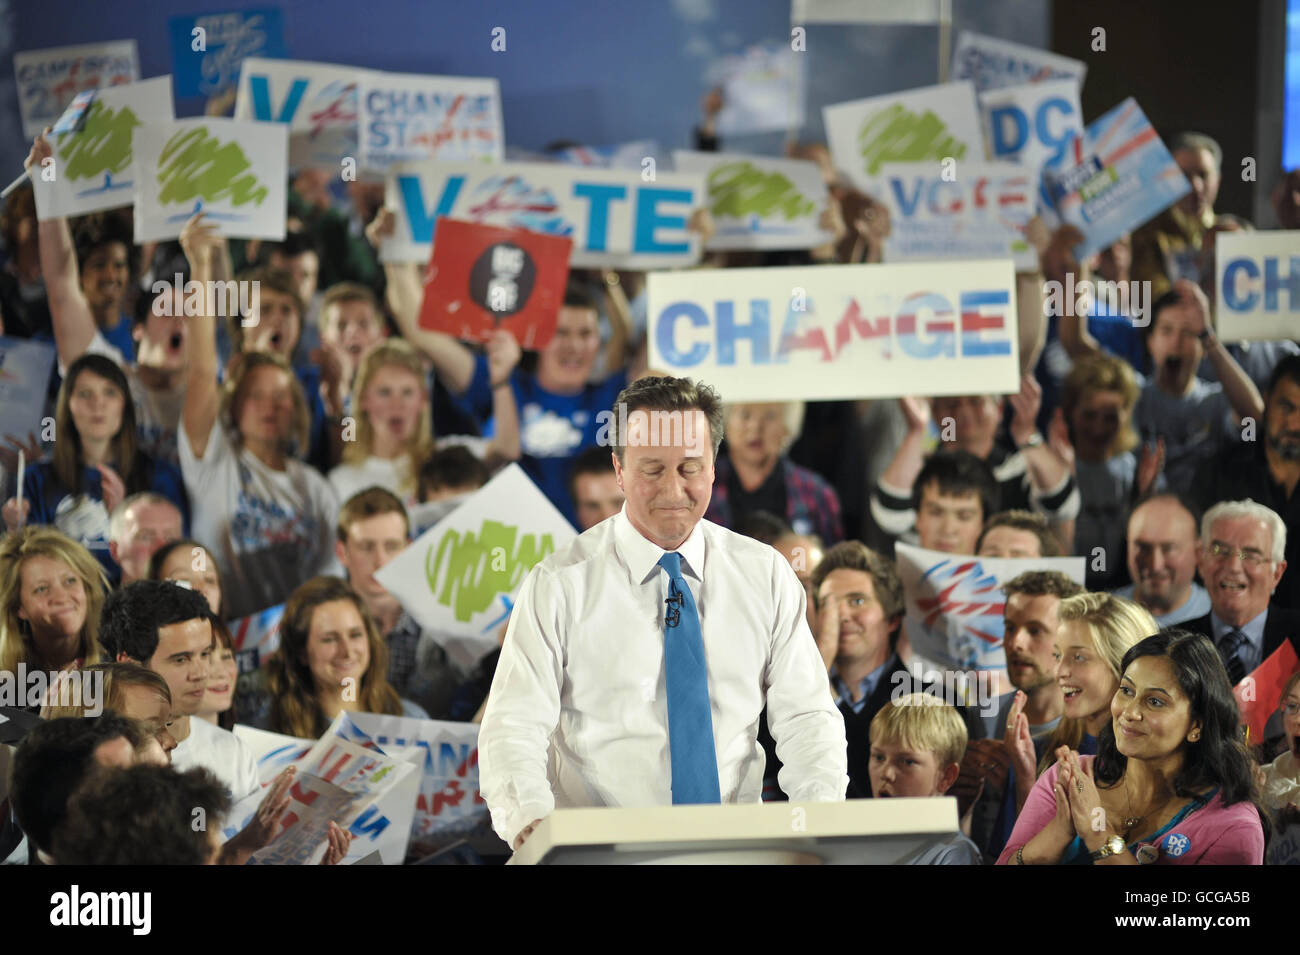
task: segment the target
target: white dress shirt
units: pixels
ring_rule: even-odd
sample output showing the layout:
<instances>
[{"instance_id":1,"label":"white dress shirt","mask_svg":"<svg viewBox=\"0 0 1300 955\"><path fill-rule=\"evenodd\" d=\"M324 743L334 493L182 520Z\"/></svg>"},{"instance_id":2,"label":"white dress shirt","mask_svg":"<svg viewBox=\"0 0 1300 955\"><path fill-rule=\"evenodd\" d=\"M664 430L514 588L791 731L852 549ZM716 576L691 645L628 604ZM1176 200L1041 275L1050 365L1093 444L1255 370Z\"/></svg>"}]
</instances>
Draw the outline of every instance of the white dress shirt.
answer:
<instances>
[{"instance_id":1,"label":"white dress shirt","mask_svg":"<svg viewBox=\"0 0 1300 955\"><path fill-rule=\"evenodd\" d=\"M498 834L510 845L520 830L558 807L671 805L671 775L664 661L664 617L669 587L667 573L657 565L665 551L638 533L623 509L535 567L524 582L509 625L479 736L480 786ZM787 562L772 548L701 519L681 548L682 572L700 613L722 802L759 802L765 758L756 736L763 706L783 766L779 782L792 801L834 801L844 799L848 781L844 722L830 695L827 672L805 618L805 592Z\"/></svg>"}]
</instances>

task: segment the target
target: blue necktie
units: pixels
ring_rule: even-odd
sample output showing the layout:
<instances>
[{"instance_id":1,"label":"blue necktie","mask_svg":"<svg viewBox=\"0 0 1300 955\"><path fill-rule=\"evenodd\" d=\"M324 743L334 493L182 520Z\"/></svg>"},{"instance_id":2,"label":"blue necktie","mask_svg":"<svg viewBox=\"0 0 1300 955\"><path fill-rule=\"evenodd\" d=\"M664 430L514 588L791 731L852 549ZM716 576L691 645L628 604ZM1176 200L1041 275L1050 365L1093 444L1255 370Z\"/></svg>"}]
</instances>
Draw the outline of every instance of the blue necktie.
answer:
<instances>
[{"instance_id":1,"label":"blue necktie","mask_svg":"<svg viewBox=\"0 0 1300 955\"><path fill-rule=\"evenodd\" d=\"M678 552L664 553L658 564L667 571L670 581L668 607L665 617L665 660L673 804L720 803L720 790L713 734L705 655L698 612L692 595L681 573L681 557Z\"/></svg>"}]
</instances>

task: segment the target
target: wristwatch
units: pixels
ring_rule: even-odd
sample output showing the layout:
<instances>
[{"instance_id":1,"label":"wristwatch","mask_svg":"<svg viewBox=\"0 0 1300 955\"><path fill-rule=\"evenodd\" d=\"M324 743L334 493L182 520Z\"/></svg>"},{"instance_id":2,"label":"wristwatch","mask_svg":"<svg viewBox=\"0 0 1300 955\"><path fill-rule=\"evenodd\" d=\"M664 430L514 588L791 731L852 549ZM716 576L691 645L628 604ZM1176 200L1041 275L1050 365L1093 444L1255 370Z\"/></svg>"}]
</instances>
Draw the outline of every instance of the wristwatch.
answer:
<instances>
[{"instance_id":1,"label":"wristwatch","mask_svg":"<svg viewBox=\"0 0 1300 955\"><path fill-rule=\"evenodd\" d=\"M1044 441L1043 435L1040 432L1036 431L1022 443L1017 445L1017 450L1023 451L1023 450L1036 447L1043 445Z\"/></svg>"},{"instance_id":2,"label":"wristwatch","mask_svg":"<svg viewBox=\"0 0 1300 955\"><path fill-rule=\"evenodd\" d=\"M1101 848L1091 853L1090 858L1095 861L1116 855L1125 850L1126 845L1122 837L1118 835L1112 835L1106 841Z\"/></svg>"}]
</instances>

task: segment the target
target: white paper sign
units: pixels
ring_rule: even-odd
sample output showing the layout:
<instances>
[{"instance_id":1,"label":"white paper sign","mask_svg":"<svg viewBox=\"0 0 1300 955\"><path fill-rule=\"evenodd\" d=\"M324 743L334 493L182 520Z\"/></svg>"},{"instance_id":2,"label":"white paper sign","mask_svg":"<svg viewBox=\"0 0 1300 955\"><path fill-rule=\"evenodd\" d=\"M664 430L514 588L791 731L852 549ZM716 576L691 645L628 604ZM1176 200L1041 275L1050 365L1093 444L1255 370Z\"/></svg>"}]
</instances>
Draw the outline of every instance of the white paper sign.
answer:
<instances>
[{"instance_id":1,"label":"white paper sign","mask_svg":"<svg viewBox=\"0 0 1300 955\"><path fill-rule=\"evenodd\" d=\"M473 78L363 71L359 97L361 166L380 172L400 162L433 159L446 161L503 159L504 137L499 88L496 78Z\"/></svg>"},{"instance_id":2,"label":"white paper sign","mask_svg":"<svg viewBox=\"0 0 1300 955\"><path fill-rule=\"evenodd\" d=\"M906 612L904 627L914 653L930 667L942 670L990 673L998 679L999 689L1006 689L1006 659L1003 644L1005 595L1001 586L1025 571L1058 571L1081 585L1085 582L1085 557L1030 558L991 558L943 553L899 542L895 548L898 571L904 587Z\"/></svg>"},{"instance_id":3,"label":"white paper sign","mask_svg":"<svg viewBox=\"0 0 1300 955\"><path fill-rule=\"evenodd\" d=\"M249 57L242 61L234 115L236 119L286 123L290 129L289 164L295 168L303 166L328 166L338 170L344 157L358 157L358 102L360 79L367 70L334 64Z\"/></svg>"},{"instance_id":4,"label":"white paper sign","mask_svg":"<svg viewBox=\"0 0 1300 955\"><path fill-rule=\"evenodd\" d=\"M25 138L33 139L47 126L52 126L77 93L89 89L99 89L138 81L140 74L136 40L127 40L25 51L13 54L19 104Z\"/></svg>"},{"instance_id":5,"label":"white paper sign","mask_svg":"<svg viewBox=\"0 0 1300 955\"><path fill-rule=\"evenodd\" d=\"M1300 339L1300 231L1220 232L1215 238L1216 284L1216 328L1218 336L1227 341L1285 339Z\"/></svg>"},{"instance_id":6,"label":"white paper sign","mask_svg":"<svg viewBox=\"0 0 1300 955\"><path fill-rule=\"evenodd\" d=\"M691 213L704 202L703 178L697 175L659 174L652 183L644 180L639 172L549 164L501 163L427 163L400 164L389 171L386 187L386 204L397 212L396 232L382 244L383 261L429 262L437 217L442 217L568 237L574 241L570 262L574 268L608 267L651 269L691 264L699 259L699 238L686 230Z\"/></svg>"},{"instance_id":7,"label":"white paper sign","mask_svg":"<svg viewBox=\"0 0 1300 955\"><path fill-rule=\"evenodd\" d=\"M290 763L298 767L290 793L291 803L281 821L281 832L272 843L252 856L252 864L304 864L317 862L323 857L330 820L353 832L353 842L342 864L355 862L377 850L386 864L400 865L405 857L419 786L419 767L411 760L348 740L337 731L348 714L341 714L318 741L305 740L237 725L235 732L255 754L263 788ZM228 839L248 823L266 793L263 789L243 799L231 812L223 831Z\"/></svg>"},{"instance_id":8,"label":"white paper sign","mask_svg":"<svg viewBox=\"0 0 1300 955\"><path fill-rule=\"evenodd\" d=\"M788 42L773 42L752 47L743 53L724 56L709 70L708 79L710 85L723 88L723 106L716 119L716 131L723 136L730 136L797 129L804 123L804 54L793 50Z\"/></svg>"},{"instance_id":9,"label":"white paper sign","mask_svg":"<svg viewBox=\"0 0 1300 955\"><path fill-rule=\"evenodd\" d=\"M1074 79L1053 80L994 89L979 94L978 100L990 155L993 160L1014 161L1026 167L1033 177L1038 197L1037 208L1050 227L1060 222L1047 191L1040 181L1041 171L1046 164L1058 162L1064 157L1069 142L1084 132L1078 84Z\"/></svg>"},{"instance_id":10,"label":"white paper sign","mask_svg":"<svg viewBox=\"0 0 1300 955\"><path fill-rule=\"evenodd\" d=\"M420 780L411 831L411 852L424 856L461 838L491 833L487 806L479 792L478 749L478 724L415 719L377 714L353 712L334 726L341 737L362 744L374 744L390 756L410 762L417 767Z\"/></svg>"},{"instance_id":11,"label":"white paper sign","mask_svg":"<svg viewBox=\"0 0 1300 955\"><path fill-rule=\"evenodd\" d=\"M834 235L819 228L819 220L827 207L829 195L818 166L814 162L735 154L678 151L673 154L675 167L679 172L703 175L708 205L716 230L706 247L711 250L748 249L795 249L814 248L832 241Z\"/></svg>"},{"instance_id":12,"label":"white paper sign","mask_svg":"<svg viewBox=\"0 0 1300 955\"><path fill-rule=\"evenodd\" d=\"M285 125L219 118L202 118L163 123L147 123L136 130L135 148L138 188L135 215L135 242L158 241L177 238L189 218L201 209L226 237L283 239L285 234L288 129Z\"/></svg>"},{"instance_id":13,"label":"white paper sign","mask_svg":"<svg viewBox=\"0 0 1300 955\"><path fill-rule=\"evenodd\" d=\"M1088 67L1083 62L1029 46L962 30L954 49L950 76L953 81L971 79L979 91L1055 79L1072 79L1081 87Z\"/></svg>"},{"instance_id":14,"label":"white paper sign","mask_svg":"<svg viewBox=\"0 0 1300 955\"><path fill-rule=\"evenodd\" d=\"M55 348L52 343L8 337L0 337L0 436L13 435L25 442L29 434L39 435L51 373L55 365Z\"/></svg>"},{"instance_id":15,"label":"white paper sign","mask_svg":"<svg viewBox=\"0 0 1300 955\"><path fill-rule=\"evenodd\" d=\"M901 162L931 163L936 169L944 159L974 162L985 160L983 138L973 85L967 81L922 88L829 106L823 109L825 127L835 167L847 174L857 187L873 195L882 164Z\"/></svg>"},{"instance_id":16,"label":"white paper sign","mask_svg":"<svg viewBox=\"0 0 1300 955\"><path fill-rule=\"evenodd\" d=\"M891 232L884 245L884 260L890 262L925 260L1012 258L1018 270L1036 270L1037 253L1024 234L1035 210L1035 184L1038 180L1025 167L1012 163L961 162L953 179L944 178L935 164L888 164L881 167L882 186L879 197L889 209Z\"/></svg>"},{"instance_id":17,"label":"white paper sign","mask_svg":"<svg viewBox=\"0 0 1300 955\"><path fill-rule=\"evenodd\" d=\"M51 135L54 176L47 181L41 170L33 167L32 177L38 220L79 216L92 212L130 205L134 202L135 181L133 147L134 132L143 124L167 121L174 117L170 75L106 89L96 94L79 132Z\"/></svg>"},{"instance_id":18,"label":"white paper sign","mask_svg":"<svg viewBox=\"0 0 1300 955\"><path fill-rule=\"evenodd\" d=\"M510 464L377 573L376 578L427 631L480 641L483 653L497 645L496 631L513 607L513 599L529 569L576 537L575 531L517 464Z\"/></svg>"},{"instance_id":19,"label":"white paper sign","mask_svg":"<svg viewBox=\"0 0 1300 955\"><path fill-rule=\"evenodd\" d=\"M923 389L927 394L1009 394L1019 389L1014 272L1011 260L992 261L883 265L830 265L790 268L710 269L651 274L648 279L650 367L713 384L727 401L822 400L901 396Z\"/></svg>"}]
</instances>

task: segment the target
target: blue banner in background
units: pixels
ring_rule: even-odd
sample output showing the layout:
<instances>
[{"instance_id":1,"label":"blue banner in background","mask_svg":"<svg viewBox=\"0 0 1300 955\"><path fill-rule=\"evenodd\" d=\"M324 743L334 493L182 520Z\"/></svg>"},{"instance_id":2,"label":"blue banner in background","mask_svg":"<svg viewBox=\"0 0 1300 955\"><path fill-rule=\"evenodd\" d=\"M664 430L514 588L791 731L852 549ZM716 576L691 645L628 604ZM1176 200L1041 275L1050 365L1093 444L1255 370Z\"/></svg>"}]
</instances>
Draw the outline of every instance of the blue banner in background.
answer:
<instances>
[{"instance_id":1,"label":"blue banner in background","mask_svg":"<svg viewBox=\"0 0 1300 955\"><path fill-rule=\"evenodd\" d=\"M287 54L283 39L281 12L274 8L260 8L243 11L171 18L169 22L176 99L210 98L235 87L239 77L240 65L245 57L285 58ZM196 35L196 28L204 32Z\"/></svg>"}]
</instances>

